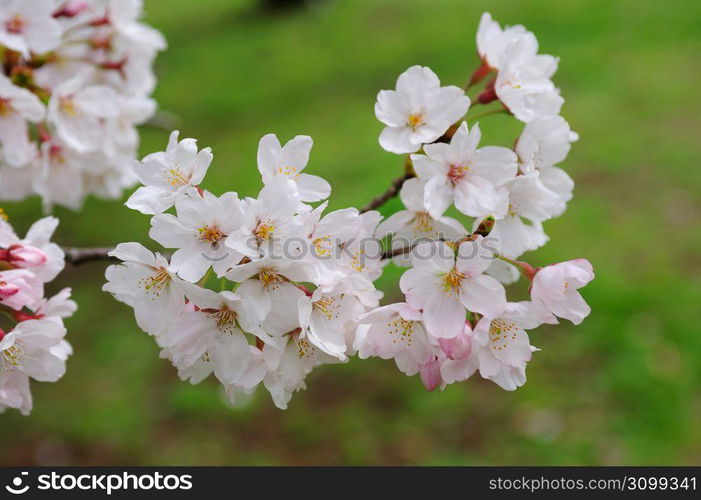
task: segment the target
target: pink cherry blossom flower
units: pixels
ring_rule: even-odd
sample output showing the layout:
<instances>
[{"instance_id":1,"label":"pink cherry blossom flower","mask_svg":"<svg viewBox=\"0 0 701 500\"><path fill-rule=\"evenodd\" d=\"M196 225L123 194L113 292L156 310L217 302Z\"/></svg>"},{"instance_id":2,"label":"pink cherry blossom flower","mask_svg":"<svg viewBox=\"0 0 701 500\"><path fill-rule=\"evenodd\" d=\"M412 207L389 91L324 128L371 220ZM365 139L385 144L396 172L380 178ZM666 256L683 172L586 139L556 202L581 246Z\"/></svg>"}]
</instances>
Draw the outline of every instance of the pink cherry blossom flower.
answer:
<instances>
[{"instance_id":1,"label":"pink cherry blossom flower","mask_svg":"<svg viewBox=\"0 0 701 500\"><path fill-rule=\"evenodd\" d=\"M577 259L544 267L536 272L531 289L531 297L534 305L547 322L557 322L555 316L567 319L576 324L580 324L591 311L590 307L584 300L578 290L594 279L592 264L586 259Z\"/></svg>"}]
</instances>

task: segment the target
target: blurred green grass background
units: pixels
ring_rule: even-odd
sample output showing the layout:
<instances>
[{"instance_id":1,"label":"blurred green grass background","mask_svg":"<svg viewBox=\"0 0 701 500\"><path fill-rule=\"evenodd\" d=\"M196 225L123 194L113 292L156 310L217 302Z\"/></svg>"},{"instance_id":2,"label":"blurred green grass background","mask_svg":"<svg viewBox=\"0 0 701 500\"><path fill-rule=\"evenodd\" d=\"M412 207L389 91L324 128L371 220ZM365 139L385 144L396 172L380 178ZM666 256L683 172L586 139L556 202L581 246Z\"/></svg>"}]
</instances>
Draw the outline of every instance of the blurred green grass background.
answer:
<instances>
[{"instance_id":1,"label":"blurred green grass background","mask_svg":"<svg viewBox=\"0 0 701 500\"><path fill-rule=\"evenodd\" d=\"M528 367L528 385L511 394L477 377L435 393L425 392L418 379L402 376L390 361L370 360L317 369L285 412L276 409L263 389L241 407L230 408L214 380L193 387L180 381L168 361L160 360L154 341L136 328L131 311L100 291L105 266L101 262L65 270L52 287L72 286L81 309L67 324L75 350L65 377L55 384L32 383L36 407L29 418L10 411L0 417L1 464L701 464L701 230L701 119L701 1L497 1L365 0L319 2L302 11L277 16L262 15L249 0L146 0L147 20L165 34L171 47L158 60L159 84L156 95L162 109L176 113L182 121L181 133L212 147L216 156L204 186L217 193L233 190L250 197L260 188L254 155L259 137L273 131L285 140L303 132L316 140L308 172L327 177L333 184L332 208L363 205L401 172L401 159L380 150L373 106L378 89L392 88L397 75L413 63L431 66L445 83L462 85L476 64L474 36L480 14L487 9L503 24L524 24L538 35L542 51L562 57L556 81L567 101L562 112L581 137L564 166L576 181L575 197L564 217L545 223L552 242L527 258L537 265L584 256L592 261L598 277L583 293L594 311L581 326L542 327L532 334L532 343L542 348ZM90 200L80 214L57 209L61 222L56 240L64 245L107 246L123 241L147 241L149 219L114 202ZM485 138L491 143L510 145L520 129L504 116L482 119ZM41 215L38 199L5 206L18 232ZM142 154L165 148L168 132L149 128L143 131ZM381 282L389 300L396 299L398 270L388 269ZM387 214L399 208L396 200L382 210Z\"/></svg>"}]
</instances>

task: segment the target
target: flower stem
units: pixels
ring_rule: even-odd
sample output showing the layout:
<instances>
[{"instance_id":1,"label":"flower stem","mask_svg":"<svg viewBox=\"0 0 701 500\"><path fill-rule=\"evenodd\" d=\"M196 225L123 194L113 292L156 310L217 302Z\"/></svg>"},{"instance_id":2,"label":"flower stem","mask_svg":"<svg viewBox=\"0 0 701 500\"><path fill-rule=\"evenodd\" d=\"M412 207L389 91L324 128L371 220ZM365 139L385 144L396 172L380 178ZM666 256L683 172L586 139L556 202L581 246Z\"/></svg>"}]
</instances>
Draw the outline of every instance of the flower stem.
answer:
<instances>
[{"instance_id":1,"label":"flower stem","mask_svg":"<svg viewBox=\"0 0 701 500\"><path fill-rule=\"evenodd\" d=\"M500 114L502 113L507 114L509 113L507 109L502 107L490 110L485 111L481 113L479 113L471 117L468 117L469 120L474 121L475 121L484 117L496 114Z\"/></svg>"}]
</instances>

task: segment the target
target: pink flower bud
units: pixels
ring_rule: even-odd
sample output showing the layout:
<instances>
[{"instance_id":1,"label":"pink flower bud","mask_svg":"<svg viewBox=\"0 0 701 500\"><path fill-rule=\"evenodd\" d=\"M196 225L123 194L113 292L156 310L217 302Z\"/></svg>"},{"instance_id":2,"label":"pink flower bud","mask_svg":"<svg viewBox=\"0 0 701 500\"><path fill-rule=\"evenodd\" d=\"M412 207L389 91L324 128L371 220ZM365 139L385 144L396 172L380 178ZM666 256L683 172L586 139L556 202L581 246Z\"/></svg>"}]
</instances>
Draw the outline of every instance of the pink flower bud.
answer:
<instances>
[{"instance_id":1,"label":"pink flower bud","mask_svg":"<svg viewBox=\"0 0 701 500\"><path fill-rule=\"evenodd\" d=\"M61 8L53 13L53 17L57 18L62 17L70 18L74 17L79 14L83 11L88 7L88 3L83 0L70 0L64 4Z\"/></svg>"},{"instance_id":2,"label":"pink flower bud","mask_svg":"<svg viewBox=\"0 0 701 500\"><path fill-rule=\"evenodd\" d=\"M466 324L463 332L454 338L450 339L439 338L439 344L442 350L449 359L458 360L467 359L471 353L472 347L472 331L469 325Z\"/></svg>"},{"instance_id":3,"label":"pink flower bud","mask_svg":"<svg viewBox=\"0 0 701 500\"><path fill-rule=\"evenodd\" d=\"M436 389L441 384L442 380L440 370L440 362L435 358L420 367L420 377L423 384L427 390L432 391Z\"/></svg>"},{"instance_id":4,"label":"pink flower bud","mask_svg":"<svg viewBox=\"0 0 701 500\"><path fill-rule=\"evenodd\" d=\"M12 267L27 268L40 266L46 263L47 259L47 256L44 252L37 248L32 246L20 244L15 244L0 252L0 260L7 261Z\"/></svg>"},{"instance_id":5,"label":"pink flower bud","mask_svg":"<svg viewBox=\"0 0 701 500\"><path fill-rule=\"evenodd\" d=\"M16 310L20 310L24 307L32 307L39 303L43 295L43 282L32 273L23 269L14 269L0 272L0 304L1 304Z\"/></svg>"}]
</instances>

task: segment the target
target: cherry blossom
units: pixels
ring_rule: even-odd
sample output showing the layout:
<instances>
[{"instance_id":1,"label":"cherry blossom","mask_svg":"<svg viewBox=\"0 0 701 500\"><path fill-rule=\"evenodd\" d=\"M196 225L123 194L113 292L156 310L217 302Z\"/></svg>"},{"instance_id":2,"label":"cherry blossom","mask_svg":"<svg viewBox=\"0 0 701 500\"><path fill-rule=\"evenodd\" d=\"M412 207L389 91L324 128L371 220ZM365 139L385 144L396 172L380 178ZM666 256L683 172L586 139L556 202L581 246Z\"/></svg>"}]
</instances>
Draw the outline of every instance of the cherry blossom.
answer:
<instances>
[{"instance_id":1,"label":"cherry blossom","mask_svg":"<svg viewBox=\"0 0 701 500\"><path fill-rule=\"evenodd\" d=\"M494 279L483 274L490 264L493 257L488 245L488 241L481 237L474 240L460 243L456 254L451 246L444 243L422 243L412 253L412 268L403 274L400 281L400 287L407 296L408 303L423 310L423 317L428 331L437 338L453 338L460 333L466 318L466 310L492 316L498 315L506 306L505 292L503 286Z\"/></svg>"},{"instance_id":2,"label":"cherry blossom","mask_svg":"<svg viewBox=\"0 0 701 500\"><path fill-rule=\"evenodd\" d=\"M399 76L396 83L396 90L383 90L378 93L375 109L376 117L387 126L379 137L380 145L387 151L399 154L415 152L424 144L433 142L446 132L449 127L465 115L470 105L470 100L459 87L451 86L441 87L439 79L430 68L418 66L412 66Z\"/></svg>"},{"instance_id":3,"label":"cherry blossom","mask_svg":"<svg viewBox=\"0 0 701 500\"><path fill-rule=\"evenodd\" d=\"M404 183L400 192L400 198L406 209L397 212L388 217L378 225L375 233L378 238L382 238L388 235L393 235L392 248L397 249L409 247L418 241L425 241L442 239L453 241L468 234L460 222L453 218L441 214L434 217L429 211L425 194L426 182L415 178L409 180ZM407 266L411 263L409 254L400 254L394 258L395 263Z\"/></svg>"},{"instance_id":4,"label":"cherry blossom","mask_svg":"<svg viewBox=\"0 0 701 500\"><path fill-rule=\"evenodd\" d=\"M375 107L376 117L386 126L378 138L382 149L405 156L403 176L362 209L351 207L328 210L331 187L325 179L307 172L313 140L299 134L283 145L273 133L261 137L256 158L263 185L256 195L240 199L234 190L218 196L200 187L214 154L208 149L198 151L195 139L178 140L178 132L172 132L167 149L133 164L139 187L125 204L151 217L150 238L173 252L156 255L139 243L122 243L110 254L123 262L108 267L103 289L133 309L138 327L150 334L182 380L198 383L213 375L232 404L263 385L278 408L286 409L294 393L305 388L307 377L317 366L347 362L351 357L392 359L400 372L417 378L426 390L433 391L469 379L475 372L511 392L526 383L526 367L537 348L531 346L530 331L544 323L556 323L559 316L578 323L590 312L578 290L594 278L590 263L582 259L541 267L517 259L547 243L546 221L563 214L572 198L573 180L560 168L577 136L559 114L563 101L551 79L559 60L539 52L537 38L522 26L502 28L485 13L477 33L479 64L465 88L485 83L476 100L480 104L501 100L501 109L525 124L519 138L506 146L483 145L481 128L467 113L471 102L461 87L441 86L438 76L426 67L413 66L398 77L395 90L380 91ZM132 125L149 114L149 99L121 100L117 117L106 118L106 149L115 155L137 143ZM121 7L111 1L114 31L124 44L144 43L142 55L146 61L162 46L156 33L138 23L140 2L133 0ZM404 298L384 306L376 284L388 264L407 268L398 282ZM14 247L0 254L16 264L15 272L42 266L44 247ZM24 409L29 397L21 378L0 386L0 399ZM505 286L522 277L530 282L531 301L509 302ZM392 212L382 205L398 193L402 207ZM38 293L32 310L62 309L43 301ZM52 137L47 143L63 145L63 138ZM0 222L0 242L9 237ZM92 15L90 8L75 17Z\"/></svg>"},{"instance_id":5,"label":"cherry blossom","mask_svg":"<svg viewBox=\"0 0 701 500\"><path fill-rule=\"evenodd\" d=\"M219 276L242 259L242 255L231 249L223 249L223 244L229 233L240 227L242 215L237 193L227 193L219 198L206 191L198 192L195 188L175 200L176 216L169 214L158 214L152 218L151 238L165 247L177 249L171 257L171 267L179 276L187 281L195 282L202 278L211 266Z\"/></svg>"},{"instance_id":6,"label":"cherry blossom","mask_svg":"<svg viewBox=\"0 0 701 500\"><path fill-rule=\"evenodd\" d=\"M175 131L170 134L169 142L165 151L149 154L140 162L134 164L133 169L136 176L143 185L136 190L126 202L126 206L145 214L155 214L163 212L174 205L177 198L184 195L193 187L197 187L203 179L212 160L211 150L207 148L198 151L196 140L188 138L178 142L179 131Z\"/></svg>"},{"instance_id":7,"label":"cherry blossom","mask_svg":"<svg viewBox=\"0 0 701 500\"><path fill-rule=\"evenodd\" d=\"M120 198L124 189L133 186L136 180L130 169L131 160L135 158L139 143L137 127L152 117L157 107L150 97L156 82L152 68L157 53L166 47L162 35L139 20L142 14L142 0L6 0L0 4L0 46L3 50L4 64L0 76L0 172L0 200L20 200L33 194L40 196L45 211L50 212L56 204L79 210L88 194L108 199Z\"/></svg>"},{"instance_id":8,"label":"cherry blossom","mask_svg":"<svg viewBox=\"0 0 701 500\"><path fill-rule=\"evenodd\" d=\"M555 316L567 319L576 324L580 324L591 311L590 307L584 300L578 290L590 282L594 277L593 269L591 263L584 259L577 259L544 267L536 272L531 289L531 296L535 307L548 322L557 322Z\"/></svg>"},{"instance_id":9,"label":"cherry blossom","mask_svg":"<svg viewBox=\"0 0 701 500\"><path fill-rule=\"evenodd\" d=\"M431 144L424 147L426 155L412 155L412 160L418 177L426 182L425 193L425 203L430 213L436 216L443 213L453 203L463 214L475 217L484 217L488 215L503 216L508 209L508 192L499 185L514 177L517 171L517 157L511 149L495 146L489 146L477 149L481 137L481 133L477 123L468 131L467 123L463 121L449 144Z\"/></svg>"},{"instance_id":10,"label":"cherry blossom","mask_svg":"<svg viewBox=\"0 0 701 500\"><path fill-rule=\"evenodd\" d=\"M301 201L313 202L325 199L329 196L331 189L327 181L317 176L301 172L306 167L313 142L310 136L297 136L282 147L275 134L269 134L260 139L257 157L259 170L262 176L264 184L268 184L272 179L279 177L287 178L295 183Z\"/></svg>"},{"instance_id":11,"label":"cherry blossom","mask_svg":"<svg viewBox=\"0 0 701 500\"><path fill-rule=\"evenodd\" d=\"M30 414L33 404L29 381L30 377L39 382L54 382L65 374L67 358L72 354L72 347L64 339L66 332L63 320L71 316L78 307L70 298L70 289L65 289L49 299L44 296L44 284L53 280L64 265L64 256L59 247L50 241L58 221L51 216L34 223L23 240L19 238L7 220L0 218L0 301L0 310L6 318L0 331L0 360L3 368L0 372L0 413L7 408L19 409L24 415ZM4 216L4 212L0 209L0 216Z\"/></svg>"}]
</instances>

